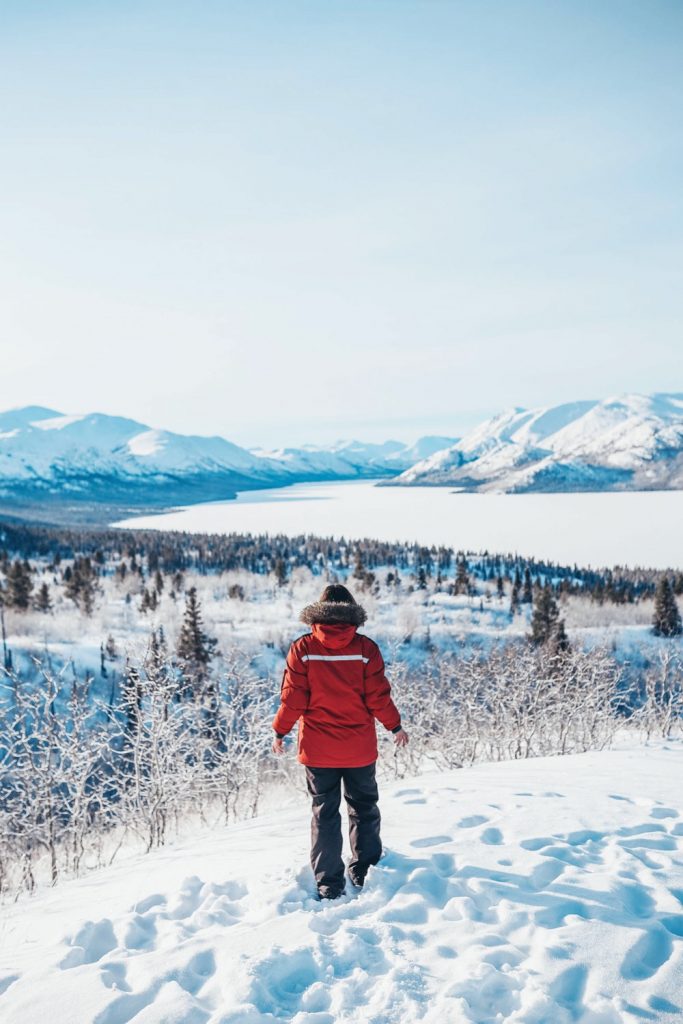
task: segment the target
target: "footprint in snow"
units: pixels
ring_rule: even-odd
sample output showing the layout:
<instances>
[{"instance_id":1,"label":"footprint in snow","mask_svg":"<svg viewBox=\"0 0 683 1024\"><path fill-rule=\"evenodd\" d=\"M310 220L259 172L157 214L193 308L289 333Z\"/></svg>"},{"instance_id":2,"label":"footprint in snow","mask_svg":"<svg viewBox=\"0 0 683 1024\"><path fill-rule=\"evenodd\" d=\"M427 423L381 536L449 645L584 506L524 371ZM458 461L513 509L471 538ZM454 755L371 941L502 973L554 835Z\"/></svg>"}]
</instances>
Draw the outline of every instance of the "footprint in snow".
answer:
<instances>
[{"instance_id":1,"label":"footprint in snow","mask_svg":"<svg viewBox=\"0 0 683 1024\"><path fill-rule=\"evenodd\" d=\"M626 955L621 966L621 975L628 980L642 981L651 978L668 960L672 954L673 946L670 934L664 928L656 927L642 935Z\"/></svg>"},{"instance_id":2,"label":"footprint in snow","mask_svg":"<svg viewBox=\"0 0 683 1024\"><path fill-rule=\"evenodd\" d=\"M486 823L489 819L482 815L471 815L463 818L457 823L457 827L464 828L472 828Z\"/></svg>"},{"instance_id":3,"label":"footprint in snow","mask_svg":"<svg viewBox=\"0 0 683 1024\"><path fill-rule=\"evenodd\" d=\"M411 841L410 845L416 848L424 848L452 842L452 836L446 835L437 835L435 836L425 837L417 839Z\"/></svg>"},{"instance_id":4,"label":"footprint in snow","mask_svg":"<svg viewBox=\"0 0 683 1024\"><path fill-rule=\"evenodd\" d=\"M550 984L550 995L558 1006L569 1011L573 1019L577 1019L582 1016L583 1006L583 999L589 970L583 964L577 964L566 969Z\"/></svg>"},{"instance_id":5,"label":"footprint in snow","mask_svg":"<svg viewBox=\"0 0 683 1024\"><path fill-rule=\"evenodd\" d=\"M667 831L664 826L660 824L645 823L632 826L626 826L620 827L617 831L617 835L628 837L652 833L663 833Z\"/></svg>"},{"instance_id":6,"label":"footprint in snow","mask_svg":"<svg viewBox=\"0 0 683 1024\"><path fill-rule=\"evenodd\" d=\"M676 819L681 815L674 809L666 807L656 807L651 812L650 817L657 819L672 818Z\"/></svg>"},{"instance_id":7,"label":"footprint in snow","mask_svg":"<svg viewBox=\"0 0 683 1024\"><path fill-rule=\"evenodd\" d=\"M149 895L138 901L136 903L133 908L133 911L139 914L145 914L150 910L166 905L166 898L163 894L157 893Z\"/></svg>"},{"instance_id":8,"label":"footprint in snow","mask_svg":"<svg viewBox=\"0 0 683 1024\"><path fill-rule=\"evenodd\" d=\"M487 845L501 845L504 841L502 832L498 828L490 827L483 831L480 837L481 842Z\"/></svg>"},{"instance_id":9,"label":"footprint in snow","mask_svg":"<svg viewBox=\"0 0 683 1024\"><path fill-rule=\"evenodd\" d=\"M12 984L19 979L20 975L16 974L11 974L0 978L0 995L7 991Z\"/></svg>"},{"instance_id":10,"label":"footprint in snow","mask_svg":"<svg viewBox=\"0 0 683 1024\"><path fill-rule=\"evenodd\" d=\"M87 921L69 941L70 948L66 955L59 964L60 968L65 970L86 964L96 963L117 947L117 943L111 919L105 918L97 922Z\"/></svg>"}]
</instances>

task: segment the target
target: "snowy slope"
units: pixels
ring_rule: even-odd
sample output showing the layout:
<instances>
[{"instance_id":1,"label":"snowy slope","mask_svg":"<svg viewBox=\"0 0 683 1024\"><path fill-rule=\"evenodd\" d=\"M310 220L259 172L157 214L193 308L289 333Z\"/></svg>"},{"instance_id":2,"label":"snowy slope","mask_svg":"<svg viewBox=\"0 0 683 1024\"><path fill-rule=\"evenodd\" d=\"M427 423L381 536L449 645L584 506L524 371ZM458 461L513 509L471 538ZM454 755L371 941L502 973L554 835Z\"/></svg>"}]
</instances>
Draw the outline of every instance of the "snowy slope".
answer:
<instances>
[{"instance_id":1,"label":"snowy slope","mask_svg":"<svg viewBox=\"0 0 683 1024\"><path fill-rule=\"evenodd\" d=\"M222 476L227 480L248 477L268 482L279 478L278 468L258 459L247 451L219 437L193 437L152 429L134 420L100 414L65 416L52 410L30 407L0 414L0 483L4 490L19 485L47 490L89 488L88 478L101 486L102 481L129 481L189 478L204 475Z\"/></svg>"},{"instance_id":2,"label":"snowy slope","mask_svg":"<svg viewBox=\"0 0 683 1024\"><path fill-rule=\"evenodd\" d=\"M328 904L315 902L307 859L308 811L304 798L260 819L197 837L196 841L126 861L5 909L0 936L0 1017L5 1024L50 1020L50 1024L344 1024L454 1024L508 1022L531 1024L613 1024L646 1020L672 1024L683 1015L683 824L680 781L683 774L683 744L671 743L559 758L488 765L383 785L381 804L386 855L370 873L364 890Z\"/></svg>"},{"instance_id":3,"label":"snowy slope","mask_svg":"<svg viewBox=\"0 0 683 1024\"><path fill-rule=\"evenodd\" d=\"M392 440L378 444L341 440L327 446L305 445L298 448L281 448L269 450L253 448L252 452L278 463L298 480L319 476L327 478L334 476L343 477L383 475L397 473L410 467L418 460L425 458L454 444L457 439L437 436L424 436L411 445Z\"/></svg>"},{"instance_id":4,"label":"snowy slope","mask_svg":"<svg viewBox=\"0 0 683 1024\"><path fill-rule=\"evenodd\" d=\"M449 448L420 461L392 482L398 484L429 484L456 485L468 490L531 491L673 488L683 488L683 394L627 395L599 401L579 402L531 410L515 408L485 422Z\"/></svg>"},{"instance_id":5,"label":"snowy slope","mask_svg":"<svg viewBox=\"0 0 683 1024\"><path fill-rule=\"evenodd\" d=\"M452 443L453 439L424 438L411 447L394 441L381 445L364 445L358 442L341 442L328 448L284 449L278 452L248 451L220 437L187 436L153 428L133 420L101 414L67 416L43 407L29 407L0 414L0 496L38 498L57 496L113 502L122 500L161 505L201 499L232 497L237 489L282 485L306 479L327 479L394 474L411 465L416 457Z\"/></svg>"}]
</instances>

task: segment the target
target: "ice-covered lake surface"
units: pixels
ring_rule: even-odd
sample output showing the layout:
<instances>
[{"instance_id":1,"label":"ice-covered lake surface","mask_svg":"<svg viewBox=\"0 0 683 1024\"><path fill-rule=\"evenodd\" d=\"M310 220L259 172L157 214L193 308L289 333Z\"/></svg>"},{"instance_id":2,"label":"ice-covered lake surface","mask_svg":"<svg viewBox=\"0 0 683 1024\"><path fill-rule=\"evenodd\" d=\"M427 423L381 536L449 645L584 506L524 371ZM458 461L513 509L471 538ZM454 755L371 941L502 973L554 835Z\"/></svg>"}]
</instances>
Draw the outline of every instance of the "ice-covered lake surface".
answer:
<instances>
[{"instance_id":1,"label":"ice-covered lake surface","mask_svg":"<svg viewBox=\"0 0 683 1024\"><path fill-rule=\"evenodd\" d=\"M237 500L193 505L159 515L131 518L116 525L198 532L239 532L331 535L350 538L371 537L391 541L415 541L425 545L442 544L469 551L511 552L571 564L597 567L618 565L683 568L683 491L538 494L515 495L458 493L443 487L381 487L371 480L295 484L284 488L239 493Z\"/></svg>"}]
</instances>

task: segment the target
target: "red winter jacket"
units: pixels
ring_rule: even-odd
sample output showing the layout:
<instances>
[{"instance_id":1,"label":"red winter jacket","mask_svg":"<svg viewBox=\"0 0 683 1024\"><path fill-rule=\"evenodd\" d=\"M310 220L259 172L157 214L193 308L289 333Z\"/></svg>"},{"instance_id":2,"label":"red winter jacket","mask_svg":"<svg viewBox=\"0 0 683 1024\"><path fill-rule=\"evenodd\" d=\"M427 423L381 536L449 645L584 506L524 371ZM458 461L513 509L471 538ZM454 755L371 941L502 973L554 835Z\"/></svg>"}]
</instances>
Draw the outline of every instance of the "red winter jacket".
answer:
<instances>
[{"instance_id":1,"label":"red winter jacket","mask_svg":"<svg viewBox=\"0 0 683 1024\"><path fill-rule=\"evenodd\" d=\"M290 645L281 686L281 703L272 725L279 736L287 735L301 717L298 738L298 760L303 764L315 767L361 767L374 762L378 755L375 718L388 730L397 731L402 719L391 698L390 685L384 673L384 663L378 646L369 637L357 634L357 625L352 623L312 623L311 633L301 636Z\"/></svg>"}]
</instances>

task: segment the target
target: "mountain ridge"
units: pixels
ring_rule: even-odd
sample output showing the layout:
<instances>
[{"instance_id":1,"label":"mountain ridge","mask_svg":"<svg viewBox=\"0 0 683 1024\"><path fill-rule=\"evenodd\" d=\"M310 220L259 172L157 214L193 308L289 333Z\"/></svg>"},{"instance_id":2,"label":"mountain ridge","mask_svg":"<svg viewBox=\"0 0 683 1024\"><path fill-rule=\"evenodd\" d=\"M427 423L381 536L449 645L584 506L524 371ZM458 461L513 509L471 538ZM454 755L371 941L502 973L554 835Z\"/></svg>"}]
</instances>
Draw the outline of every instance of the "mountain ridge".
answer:
<instances>
[{"instance_id":1,"label":"mountain ridge","mask_svg":"<svg viewBox=\"0 0 683 1024\"><path fill-rule=\"evenodd\" d=\"M134 419L98 413L68 415L44 406L27 406L0 413L0 501L9 508L34 504L107 505L119 508L157 508L200 501L231 499L241 490L283 486L303 481L366 478L394 475L409 467L419 457L451 444L455 438L421 438L413 446L394 441L377 444L341 440L330 446L316 445L270 451L243 448L219 436L184 435L152 427Z\"/></svg>"},{"instance_id":2,"label":"mountain ridge","mask_svg":"<svg viewBox=\"0 0 683 1024\"><path fill-rule=\"evenodd\" d=\"M513 407L480 424L453 445L422 460L390 481L395 486L453 486L465 491L520 493L542 491L683 489L683 393L655 393L649 396L635 393L532 409Z\"/></svg>"}]
</instances>

